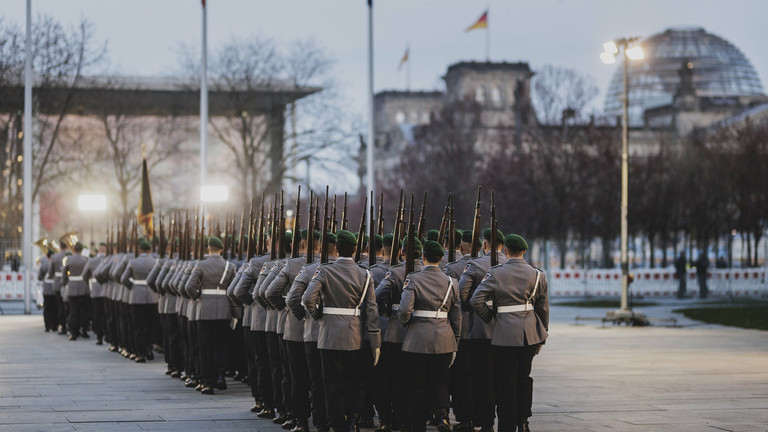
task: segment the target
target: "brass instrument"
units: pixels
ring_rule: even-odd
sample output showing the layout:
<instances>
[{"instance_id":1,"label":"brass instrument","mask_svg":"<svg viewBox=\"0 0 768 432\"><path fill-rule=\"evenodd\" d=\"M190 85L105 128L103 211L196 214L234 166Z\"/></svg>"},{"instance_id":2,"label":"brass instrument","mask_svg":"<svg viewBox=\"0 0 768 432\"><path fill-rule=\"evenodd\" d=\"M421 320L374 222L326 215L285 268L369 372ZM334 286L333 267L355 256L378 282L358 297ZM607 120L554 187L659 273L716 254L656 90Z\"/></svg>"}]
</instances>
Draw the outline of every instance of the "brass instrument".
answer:
<instances>
[{"instance_id":1,"label":"brass instrument","mask_svg":"<svg viewBox=\"0 0 768 432\"><path fill-rule=\"evenodd\" d=\"M65 244L71 249L73 249L76 243L77 244L79 240L79 239L76 231L70 231L72 232L68 232L61 237L60 236L59 243L61 244Z\"/></svg>"},{"instance_id":2,"label":"brass instrument","mask_svg":"<svg viewBox=\"0 0 768 432\"><path fill-rule=\"evenodd\" d=\"M41 251L43 255L46 255L49 249L55 252L60 252L60 248L58 244L54 241L49 240L46 238L41 238L33 243L33 245L37 246Z\"/></svg>"}]
</instances>

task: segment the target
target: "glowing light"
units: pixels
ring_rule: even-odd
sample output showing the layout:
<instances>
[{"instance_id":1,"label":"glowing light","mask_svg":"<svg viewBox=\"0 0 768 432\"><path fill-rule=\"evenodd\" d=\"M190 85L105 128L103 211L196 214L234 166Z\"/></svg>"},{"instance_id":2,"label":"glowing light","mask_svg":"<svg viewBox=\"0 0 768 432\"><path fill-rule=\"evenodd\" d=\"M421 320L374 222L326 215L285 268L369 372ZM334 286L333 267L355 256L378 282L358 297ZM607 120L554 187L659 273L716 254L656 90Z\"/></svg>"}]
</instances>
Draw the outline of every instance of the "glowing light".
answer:
<instances>
[{"instance_id":1,"label":"glowing light","mask_svg":"<svg viewBox=\"0 0 768 432\"><path fill-rule=\"evenodd\" d=\"M221 185L212 185L210 186L205 186L201 187L200 192L200 198L202 202L223 202L228 200L229 194L228 187Z\"/></svg>"},{"instance_id":2,"label":"glowing light","mask_svg":"<svg viewBox=\"0 0 768 432\"><path fill-rule=\"evenodd\" d=\"M616 60L614 55L607 52L604 52L600 54L600 59L606 64L611 64L615 63Z\"/></svg>"},{"instance_id":3,"label":"glowing light","mask_svg":"<svg viewBox=\"0 0 768 432\"><path fill-rule=\"evenodd\" d=\"M634 47L627 49L625 52L628 58L632 60L640 60L644 58L644 52L641 46L634 46Z\"/></svg>"},{"instance_id":4,"label":"glowing light","mask_svg":"<svg viewBox=\"0 0 768 432\"><path fill-rule=\"evenodd\" d=\"M79 210L84 211L102 211L106 210L107 206L107 200L105 195L78 195L78 206Z\"/></svg>"}]
</instances>

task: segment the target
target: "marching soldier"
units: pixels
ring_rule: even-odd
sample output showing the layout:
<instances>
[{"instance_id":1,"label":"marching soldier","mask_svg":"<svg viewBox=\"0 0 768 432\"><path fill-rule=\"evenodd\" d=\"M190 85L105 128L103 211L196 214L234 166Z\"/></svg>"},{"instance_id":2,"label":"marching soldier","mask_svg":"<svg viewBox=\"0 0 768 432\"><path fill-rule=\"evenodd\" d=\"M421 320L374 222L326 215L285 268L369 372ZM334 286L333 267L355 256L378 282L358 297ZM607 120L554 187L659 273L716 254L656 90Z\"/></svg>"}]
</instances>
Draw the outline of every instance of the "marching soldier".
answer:
<instances>
[{"instance_id":1,"label":"marching soldier","mask_svg":"<svg viewBox=\"0 0 768 432\"><path fill-rule=\"evenodd\" d=\"M38 280L42 282L43 290L43 312L45 332L56 331L58 326L57 315L58 311L57 298L53 288L53 278L48 278L48 272L51 265L51 258L54 254L52 250L48 249L45 257L41 258L38 274Z\"/></svg>"},{"instance_id":2,"label":"marching soldier","mask_svg":"<svg viewBox=\"0 0 768 432\"><path fill-rule=\"evenodd\" d=\"M59 334L63 335L67 334L67 306L64 302L62 290L62 282L61 282L63 266L62 262L64 257L67 256L68 250L68 246L66 242L66 238L62 238L60 242L60 251L52 255L48 272L48 278L52 280L53 291L57 298L57 314L59 330Z\"/></svg>"},{"instance_id":3,"label":"marching soldier","mask_svg":"<svg viewBox=\"0 0 768 432\"><path fill-rule=\"evenodd\" d=\"M532 359L540 351L548 336L549 308L546 277L543 272L529 265L523 258L528 246L523 238L515 234L510 234L504 240L504 253L510 258L503 264L490 268L471 298L472 309L486 322L496 321L491 344L495 367L494 380L496 391L499 432L529 432L528 419L531 415L533 382L530 376ZM496 314L486 303L494 298Z\"/></svg>"},{"instance_id":4,"label":"marching soldier","mask_svg":"<svg viewBox=\"0 0 768 432\"><path fill-rule=\"evenodd\" d=\"M97 338L96 345L102 345L106 327L105 312L106 308L105 299L106 295L105 288L96 280L95 275L96 270L106 258L106 243L100 243L98 249L98 253L93 257L89 259L85 270L82 277L89 287L92 306L92 328Z\"/></svg>"},{"instance_id":5,"label":"marching soldier","mask_svg":"<svg viewBox=\"0 0 768 432\"><path fill-rule=\"evenodd\" d=\"M73 341L80 336L84 338L90 338L86 330L88 324L85 313L86 302L90 302L88 287L83 279L83 275L88 259L81 254L84 248L83 243L77 242L74 247L74 254L65 257L62 261L63 266L62 271L62 286L66 287L67 293L69 300L69 308L68 325L69 333L68 340Z\"/></svg>"},{"instance_id":6,"label":"marching soldier","mask_svg":"<svg viewBox=\"0 0 768 432\"><path fill-rule=\"evenodd\" d=\"M153 317L156 313L158 300L157 295L147 286L147 278L155 263L155 259L150 255L151 245L148 241L142 240L138 245L140 256L129 260L121 277L121 283L129 292L129 306L131 314L133 343L135 356L134 362L143 363L148 359L153 359L152 348L150 336L151 332L151 325L154 321Z\"/></svg>"},{"instance_id":7,"label":"marching soldier","mask_svg":"<svg viewBox=\"0 0 768 432\"><path fill-rule=\"evenodd\" d=\"M360 405L358 384L361 380L361 363L368 356L363 352L366 330L371 348L374 352L374 364L378 363L381 342L376 301L370 272L356 264L353 257L356 249L357 241L350 231L340 230L336 233L338 258L333 263L319 266L301 299L312 319L320 321L318 348L321 354L328 415L332 429L336 432L347 432L351 425L357 432L358 426L351 422Z\"/></svg>"},{"instance_id":8,"label":"marching soldier","mask_svg":"<svg viewBox=\"0 0 768 432\"><path fill-rule=\"evenodd\" d=\"M429 240L423 245L424 268L420 271L409 274L404 284L398 312L399 319L407 327L402 348L402 358L408 366L403 372L406 376L406 381L412 386L407 393L409 426L412 432L422 432L426 431L425 413L430 412L434 413L439 432L450 432L451 428L448 420L449 400L449 369L455 358L461 331L462 318L459 303L458 280L443 274L438 265L445 251L438 242Z\"/></svg>"},{"instance_id":9,"label":"marching soldier","mask_svg":"<svg viewBox=\"0 0 768 432\"><path fill-rule=\"evenodd\" d=\"M200 366L202 379L204 384L201 393L210 395L214 394L214 386L223 387L217 383L224 382L224 370L228 362L226 358L228 347L224 346L229 328L231 316L231 306L230 301L226 294L226 290L235 274L235 268L221 256L224 246L222 241L216 237L208 237L208 256L196 264L185 285L184 290L193 299L200 299L197 314L200 343Z\"/></svg>"},{"instance_id":10,"label":"marching soldier","mask_svg":"<svg viewBox=\"0 0 768 432\"><path fill-rule=\"evenodd\" d=\"M491 339L493 332L493 320L486 322L475 315L470 315L468 346L472 384L473 405L474 409L472 417L474 426L480 426L480 432L492 432L495 418L494 410L495 402L493 388L493 365L491 347ZM485 253L482 257L470 259L464 271L459 280L459 287L463 310L470 310L470 299L475 290L490 267L492 254L496 254L499 263L504 257L499 249L503 243L503 235L500 230L495 233L497 238L497 251L490 251L491 229L486 229L483 234L483 249ZM488 299L488 307L493 305L492 300Z\"/></svg>"},{"instance_id":11,"label":"marching soldier","mask_svg":"<svg viewBox=\"0 0 768 432\"><path fill-rule=\"evenodd\" d=\"M399 428L399 423L395 422L393 404L392 385L389 372L389 357L384 352L373 371L373 385L375 389L373 397L380 424L375 432L389 432L394 426ZM391 233L382 237L377 235L376 245L381 244L381 260L377 253L377 263L369 269L372 275L374 286L378 287L389 272L393 238ZM389 318L386 308L379 307L379 324L381 333L386 334Z\"/></svg>"}]
</instances>

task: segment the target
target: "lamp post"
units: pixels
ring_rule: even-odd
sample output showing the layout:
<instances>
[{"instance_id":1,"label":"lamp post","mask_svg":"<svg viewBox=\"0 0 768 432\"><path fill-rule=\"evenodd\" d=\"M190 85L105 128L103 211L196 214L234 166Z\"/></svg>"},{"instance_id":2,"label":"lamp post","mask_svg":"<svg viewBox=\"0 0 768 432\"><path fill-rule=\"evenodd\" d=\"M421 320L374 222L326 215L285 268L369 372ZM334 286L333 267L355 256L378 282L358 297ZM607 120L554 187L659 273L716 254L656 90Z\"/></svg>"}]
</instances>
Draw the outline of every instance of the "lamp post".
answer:
<instances>
[{"instance_id":1,"label":"lamp post","mask_svg":"<svg viewBox=\"0 0 768 432\"><path fill-rule=\"evenodd\" d=\"M89 251L93 251L95 246L93 225L94 213L106 211L107 205L107 200L105 195L84 194L78 196L78 207L80 211L89 213L90 219Z\"/></svg>"},{"instance_id":2,"label":"lamp post","mask_svg":"<svg viewBox=\"0 0 768 432\"><path fill-rule=\"evenodd\" d=\"M615 63L617 54L623 54L623 72L622 125L621 181L621 213L620 217L621 233L621 268L622 272L621 285L621 299L620 310L614 316L634 318L628 303L629 268L628 259L628 140L628 121L629 89L628 60L640 60L645 57L641 46L633 44L640 38L632 37L630 38L622 38L604 43L603 46L604 52L600 54L601 60L607 64Z\"/></svg>"}]
</instances>

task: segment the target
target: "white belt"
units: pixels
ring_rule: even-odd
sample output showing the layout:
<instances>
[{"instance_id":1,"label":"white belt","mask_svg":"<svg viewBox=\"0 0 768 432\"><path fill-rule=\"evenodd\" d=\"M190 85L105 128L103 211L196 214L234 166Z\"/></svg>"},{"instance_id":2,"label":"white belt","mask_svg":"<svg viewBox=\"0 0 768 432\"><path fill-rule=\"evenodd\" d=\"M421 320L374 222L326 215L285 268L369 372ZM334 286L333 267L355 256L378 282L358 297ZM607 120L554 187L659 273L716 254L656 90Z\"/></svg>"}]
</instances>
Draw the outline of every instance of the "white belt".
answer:
<instances>
[{"instance_id":1,"label":"white belt","mask_svg":"<svg viewBox=\"0 0 768 432\"><path fill-rule=\"evenodd\" d=\"M522 305L500 306L498 308L497 313L510 313L528 311L532 311L533 307L531 303L527 303Z\"/></svg>"},{"instance_id":2,"label":"white belt","mask_svg":"<svg viewBox=\"0 0 768 432\"><path fill-rule=\"evenodd\" d=\"M226 290L220 289L202 289L200 294L211 295L225 295L227 294Z\"/></svg>"},{"instance_id":3,"label":"white belt","mask_svg":"<svg viewBox=\"0 0 768 432\"><path fill-rule=\"evenodd\" d=\"M129 278L129 279L133 285L147 285L147 281L145 280L134 280L133 278Z\"/></svg>"},{"instance_id":4,"label":"white belt","mask_svg":"<svg viewBox=\"0 0 768 432\"><path fill-rule=\"evenodd\" d=\"M448 313L443 311L418 310L414 310L412 314L413 317L434 318L448 318Z\"/></svg>"},{"instance_id":5,"label":"white belt","mask_svg":"<svg viewBox=\"0 0 768 432\"><path fill-rule=\"evenodd\" d=\"M71 276L67 278L69 279L67 280L72 281L83 281L83 280L82 276Z\"/></svg>"},{"instance_id":6,"label":"white belt","mask_svg":"<svg viewBox=\"0 0 768 432\"><path fill-rule=\"evenodd\" d=\"M397 311L399 310L399 306L401 305L397 304L393 304L392 307L392 311Z\"/></svg>"},{"instance_id":7,"label":"white belt","mask_svg":"<svg viewBox=\"0 0 768 432\"><path fill-rule=\"evenodd\" d=\"M490 300L485 302L488 307L493 307L493 302L494 301Z\"/></svg>"},{"instance_id":8,"label":"white belt","mask_svg":"<svg viewBox=\"0 0 768 432\"><path fill-rule=\"evenodd\" d=\"M47 283L53 283L53 279L49 279L47 278L42 282Z\"/></svg>"},{"instance_id":9,"label":"white belt","mask_svg":"<svg viewBox=\"0 0 768 432\"><path fill-rule=\"evenodd\" d=\"M60 277L62 276L62 272L55 272L54 275L54 277Z\"/></svg>"},{"instance_id":10,"label":"white belt","mask_svg":"<svg viewBox=\"0 0 768 432\"><path fill-rule=\"evenodd\" d=\"M323 307L322 312L326 315L332 315L355 316L360 316L360 310L355 308L345 308L327 307Z\"/></svg>"}]
</instances>

